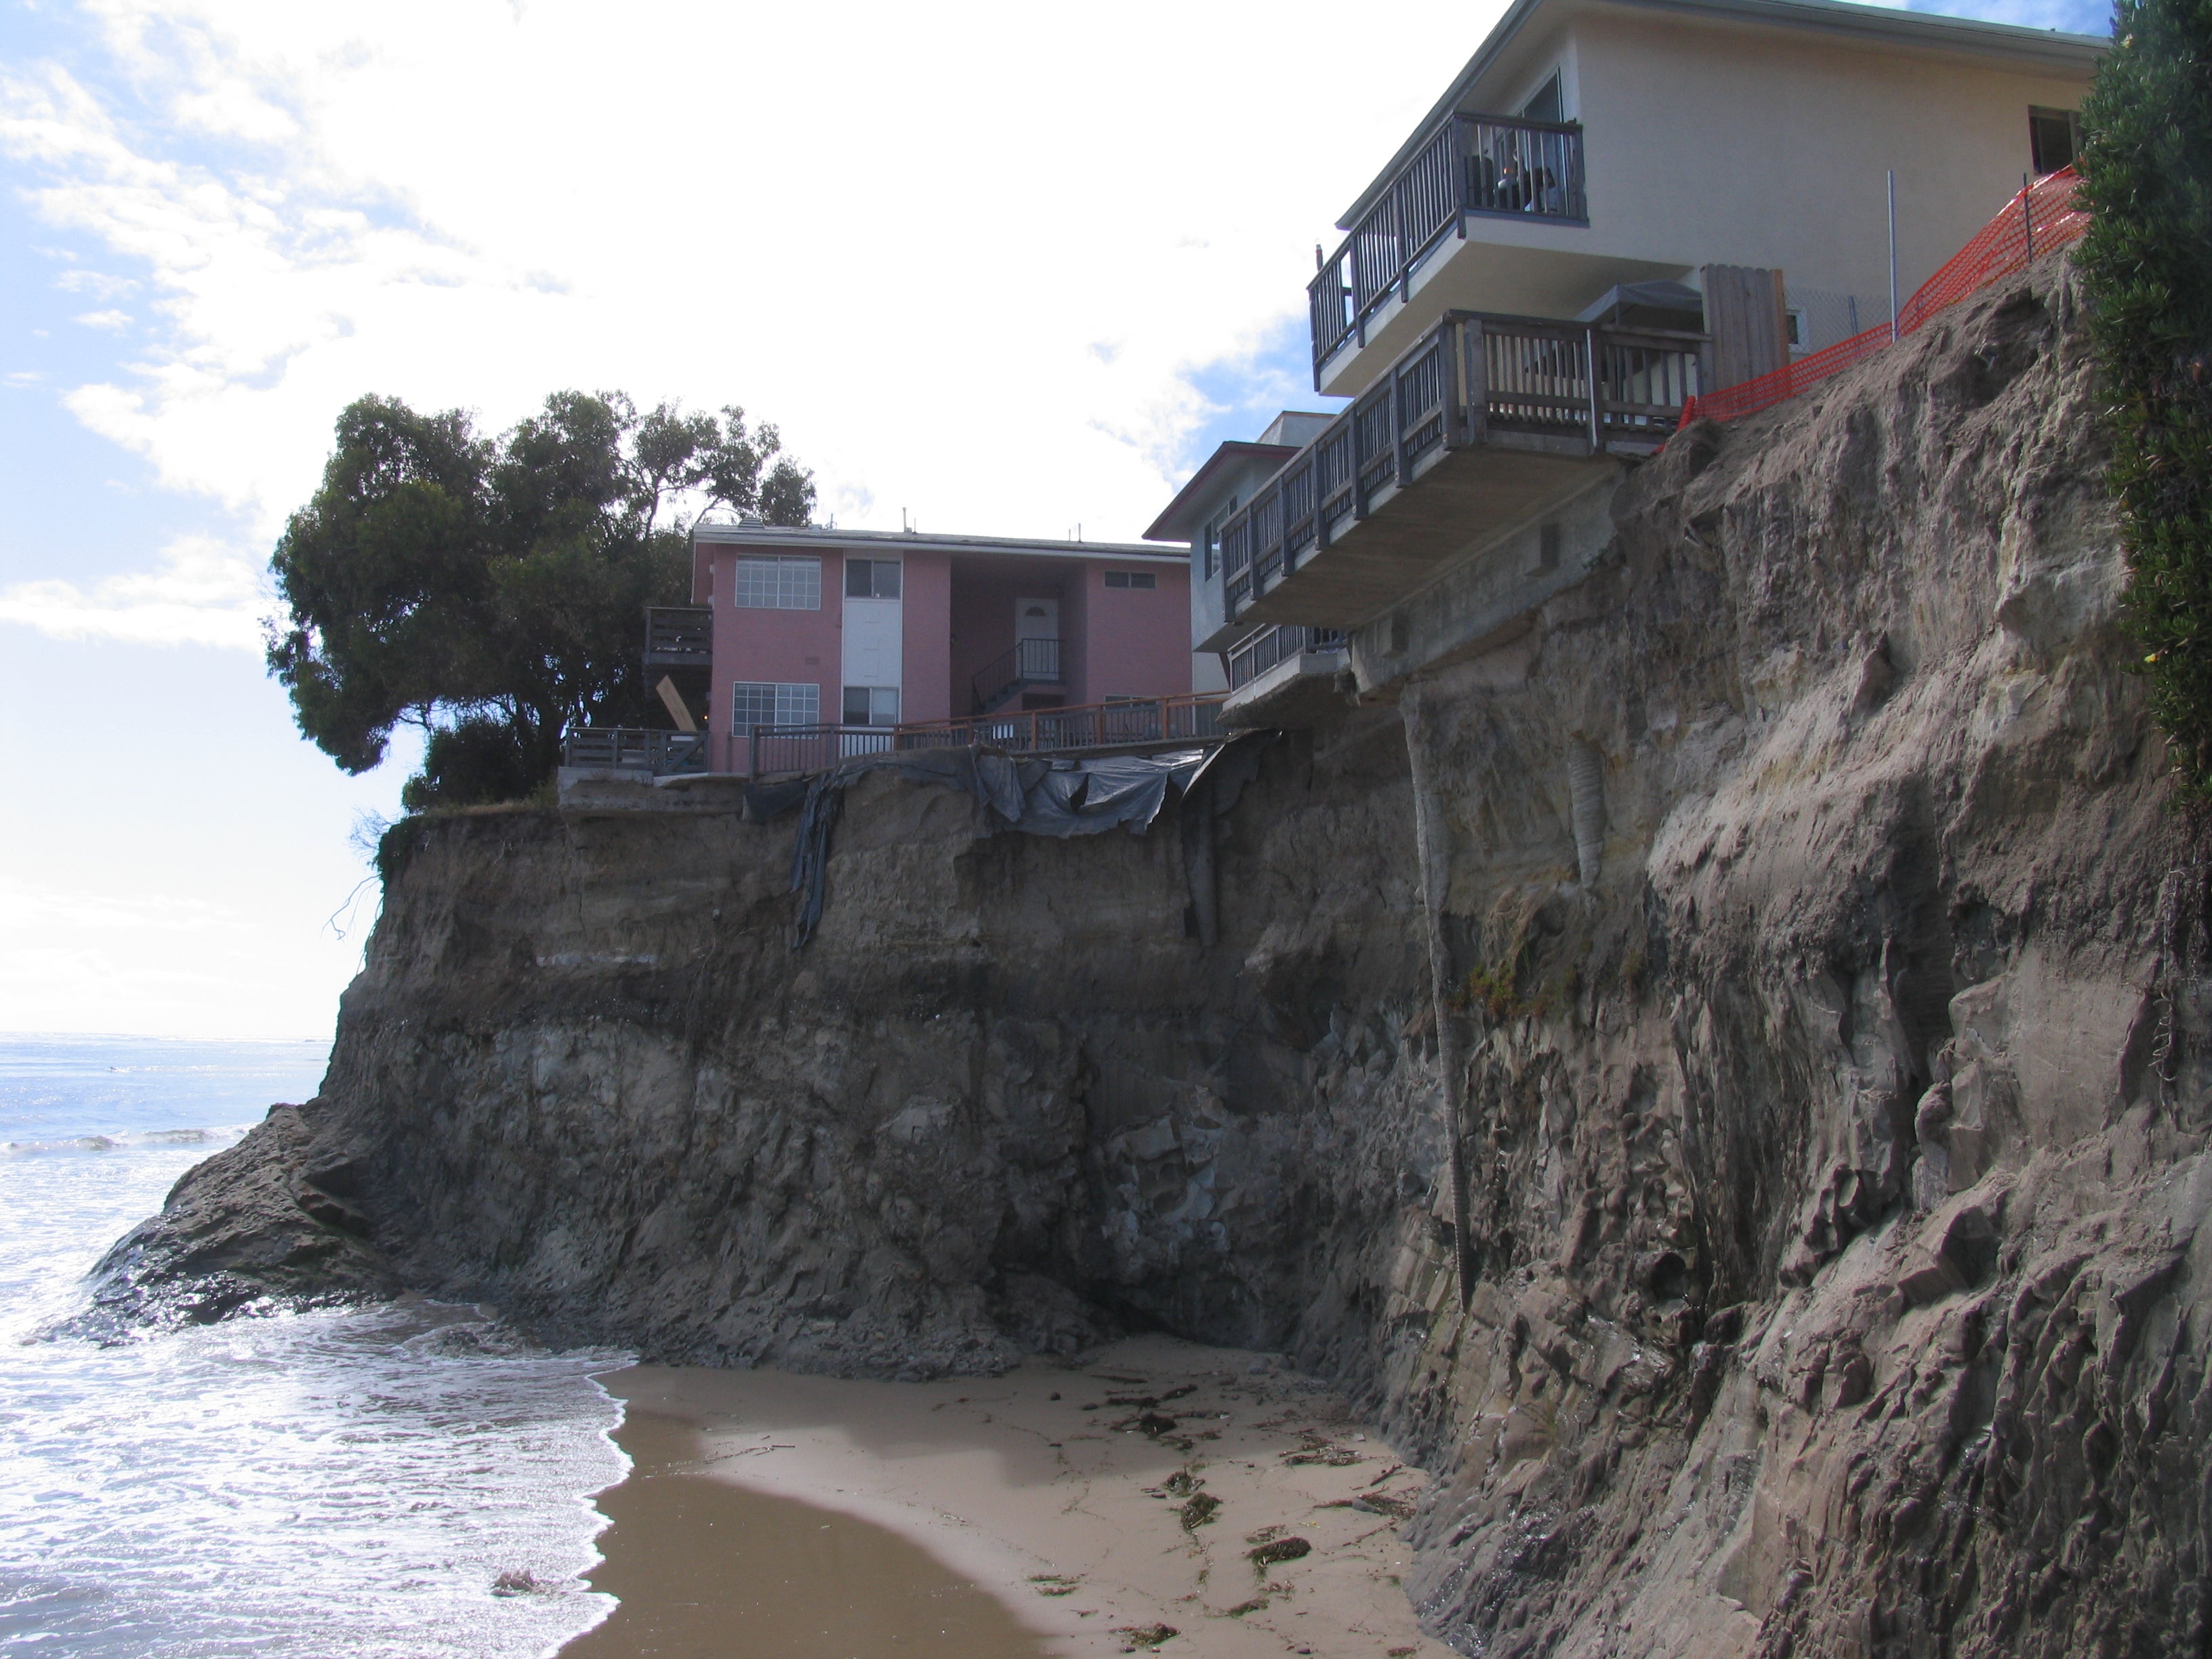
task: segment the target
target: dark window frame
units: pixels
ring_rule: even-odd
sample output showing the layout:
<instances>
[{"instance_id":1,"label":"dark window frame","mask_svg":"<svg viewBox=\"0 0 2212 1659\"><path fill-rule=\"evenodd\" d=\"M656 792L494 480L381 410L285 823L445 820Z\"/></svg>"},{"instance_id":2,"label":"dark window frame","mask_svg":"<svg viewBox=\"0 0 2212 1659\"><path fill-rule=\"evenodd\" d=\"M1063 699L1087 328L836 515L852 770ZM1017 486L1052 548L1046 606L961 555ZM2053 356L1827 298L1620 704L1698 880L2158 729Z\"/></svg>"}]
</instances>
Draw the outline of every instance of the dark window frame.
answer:
<instances>
[{"instance_id":1,"label":"dark window frame","mask_svg":"<svg viewBox=\"0 0 2212 1659\"><path fill-rule=\"evenodd\" d=\"M902 561L848 556L844 560L846 599L900 599L902 596ZM856 579L861 582L860 592L855 590Z\"/></svg>"},{"instance_id":2,"label":"dark window frame","mask_svg":"<svg viewBox=\"0 0 2212 1659\"><path fill-rule=\"evenodd\" d=\"M2050 106L2029 106L2028 112L2031 167L2038 178L2070 164L2080 155L2081 131L2079 112ZM2063 145L2064 155L2055 155L2054 145Z\"/></svg>"}]
</instances>

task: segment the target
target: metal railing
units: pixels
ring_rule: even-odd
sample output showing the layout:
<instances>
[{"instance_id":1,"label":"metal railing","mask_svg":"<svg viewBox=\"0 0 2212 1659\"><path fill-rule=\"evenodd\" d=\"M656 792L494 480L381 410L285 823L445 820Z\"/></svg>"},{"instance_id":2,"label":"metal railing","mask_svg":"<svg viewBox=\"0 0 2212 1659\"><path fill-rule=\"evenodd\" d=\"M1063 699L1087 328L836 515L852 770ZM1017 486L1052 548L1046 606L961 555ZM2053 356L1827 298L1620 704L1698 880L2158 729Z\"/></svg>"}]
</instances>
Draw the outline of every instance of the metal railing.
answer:
<instances>
[{"instance_id":1,"label":"metal railing","mask_svg":"<svg viewBox=\"0 0 2212 1659\"><path fill-rule=\"evenodd\" d=\"M1206 740L1223 735L1217 716L1224 694L1215 693L1156 699L1132 699L1055 709L1012 712L888 727L754 726L747 736L746 772L754 777L815 772L856 757L905 750L985 746L1016 753L1047 753Z\"/></svg>"},{"instance_id":2,"label":"metal railing","mask_svg":"<svg viewBox=\"0 0 2212 1659\"><path fill-rule=\"evenodd\" d=\"M1445 118L1357 224L1309 286L1312 359L1316 370L1355 332L1364 343L1364 325L1394 293L1407 289L1413 270L1448 230L1463 230L1468 215L1524 216L1578 225L1588 224L1582 130L1577 124L1547 123L1490 115L1455 113Z\"/></svg>"},{"instance_id":3,"label":"metal railing","mask_svg":"<svg viewBox=\"0 0 2212 1659\"><path fill-rule=\"evenodd\" d=\"M646 609L647 633L644 662L647 667L710 666L712 659L712 610L706 607L652 606Z\"/></svg>"},{"instance_id":4,"label":"metal railing","mask_svg":"<svg viewBox=\"0 0 2212 1659\"><path fill-rule=\"evenodd\" d=\"M972 678L971 687L978 712L986 712L1013 690L1028 684L1058 684L1061 678L1061 641L1055 638L1029 638L1018 641L1012 649L996 658Z\"/></svg>"},{"instance_id":5,"label":"metal railing","mask_svg":"<svg viewBox=\"0 0 2212 1659\"><path fill-rule=\"evenodd\" d=\"M1283 625L1264 629L1233 648L1229 654L1229 676L1231 690L1239 690L1285 661L1307 652L1337 651L1343 649L1346 635L1340 630L1292 625Z\"/></svg>"},{"instance_id":6,"label":"metal railing","mask_svg":"<svg viewBox=\"0 0 2212 1659\"><path fill-rule=\"evenodd\" d=\"M563 767L627 770L655 776L707 772L708 769L708 734L645 729L586 727L568 732L562 739Z\"/></svg>"},{"instance_id":7,"label":"metal railing","mask_svg":"<svg viewBox=\"0 0 2212 1659\"><path fill-rule=\"evenodd\" d=\"M1679 423L1683 404L1698 392L1702 336L1593 326L1574 322L1449 311L1224 524L1220 536L1227 613L1232 617L1368 512L1379 491L1408 485L1431 453L1480 444L1495 433L1580 440L1595 453L1616 447L1637 453L1656 450Z\"/></svg>"}]
</instances>

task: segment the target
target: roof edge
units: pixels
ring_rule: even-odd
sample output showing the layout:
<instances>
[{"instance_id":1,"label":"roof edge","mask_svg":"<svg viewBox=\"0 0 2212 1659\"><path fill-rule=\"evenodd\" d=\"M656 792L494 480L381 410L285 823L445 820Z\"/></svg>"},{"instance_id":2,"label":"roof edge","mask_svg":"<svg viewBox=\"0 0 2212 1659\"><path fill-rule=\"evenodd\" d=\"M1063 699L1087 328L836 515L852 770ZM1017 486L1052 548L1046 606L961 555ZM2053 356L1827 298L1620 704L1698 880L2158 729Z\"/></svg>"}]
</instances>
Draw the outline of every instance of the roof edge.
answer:
<instances>
[{"instance_id":1,"label":"roof edge","mask_svg":"<svg viewBox=\"0 0 2212 1659\"><path fill-rule=\"evenodd\" d=\"M1176 533L1175 522L1181 517L1184 501L1231 459L1288 459L1300 452L1297 446L1267 445L1249 441L1229 441L1222 442L1190 477L1145 532L1141 532L1145 541L1188 543L1191 538Z\"/></svg>"},{"instance_id":2,"label":"roof edge","mask_svg":"<svg viewBox=\"0 0 2212 1659\"><path fill-rule=\"evenodd\" d=\"M695 526L690 535L695 544L792 548L816 546L833 550L841 547L900 548L934 551L1004 554L1071 558L1092 557L1176 561L1183 556L1165 553L1158 546L1114 542L1070 541L996 537L931 535L913 532L844 530L819 526L793 527L714 524Z\"/></svg>"},{"instance_id":3,"label":"roof edge","mask_svg":"<svg viewBox=\"0 0 2212 1659\"><path fill-rule=\"evenodd\" d=\"M1693 14L1858 35L1863 38L1992 52L2062 65L2087 67L2111 45L2110 36L2086 35L1843 0L1602 0L1602 3ZM1546 0L1515 0L1442 95L1358 198L1336 222L1336 228L1348 232L1437 126L1510 44Z\"/></svg>"}]
</instances>

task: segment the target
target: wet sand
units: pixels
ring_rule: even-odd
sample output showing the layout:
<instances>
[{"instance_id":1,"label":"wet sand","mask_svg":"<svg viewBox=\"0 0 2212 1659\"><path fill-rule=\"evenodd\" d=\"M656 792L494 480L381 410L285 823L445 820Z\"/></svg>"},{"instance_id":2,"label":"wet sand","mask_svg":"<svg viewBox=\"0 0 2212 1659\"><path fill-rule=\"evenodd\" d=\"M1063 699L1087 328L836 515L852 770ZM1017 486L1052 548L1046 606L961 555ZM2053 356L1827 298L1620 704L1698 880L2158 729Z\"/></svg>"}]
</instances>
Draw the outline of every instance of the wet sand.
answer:
<instances>
[{"instance_id":1,"label":"wet sand","mask_svg":"<svg viewBox=\"0 0 2212 1659\"><path fill-rule=\"evenodd\" d=\"M610 1621L563 1649L563 1658L874 1659L880 1654L959 1654L992 1659L1160 1651L1225 1659L1293 1653L1364 1659L1448 1659L1449 1650L1420 1635L1399 1583L1409 1559L1397 1532L1424 1485L1323 1389L1278 1367L1254 1376L1252 1355L1147 1336L1095 1351L1079 1364L1036 1359L1004 1377L914 1384L844 1382L781 1374L636 1366L603 1377L631 1414L621 1437L639 1471L599 1501L612 1521L592 1583L623 1598Z\"/></svg>"},{"instance_id":2,"label":"wet sand","mask_svg":"<svg viewBox=\"0 0 2212 1659\"><path fill-rule=\"evenodd\" d=\"M752 1659L858 1659L891 1653L914 1659L1045 1659L1050 1650L992 1596L898 1534L849 1516L737 1485L700 1472L702 1446L697 1427L684 1419L633 1409L617 1438L635 1465L630 1477L597 1500L612 1525L600 1540L605 1562L588 1577L592 1588L617 1596L620 1604L606 1621L561 1650L564 1659L694 1659L738 1653Z\"/></svg>"}]
</instances>

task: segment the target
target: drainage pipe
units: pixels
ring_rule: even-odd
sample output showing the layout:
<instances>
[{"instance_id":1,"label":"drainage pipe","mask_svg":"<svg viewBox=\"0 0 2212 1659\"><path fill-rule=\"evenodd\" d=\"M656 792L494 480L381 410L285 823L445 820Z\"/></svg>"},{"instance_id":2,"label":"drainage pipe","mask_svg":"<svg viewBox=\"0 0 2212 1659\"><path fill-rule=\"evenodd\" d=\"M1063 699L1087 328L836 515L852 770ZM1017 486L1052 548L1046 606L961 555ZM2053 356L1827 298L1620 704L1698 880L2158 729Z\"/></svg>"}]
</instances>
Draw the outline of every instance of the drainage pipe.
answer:
<instances>
[{"instance_id":1,"label":"drainage pipe","mask_svg":"<svg viewBox=\"0 0 2212 1659\"><path fill-rule=\"evenodd\" d=\"M1431 968L1433 1012L1446 1117L1458 1287L1462 1309L1468 1307L1472 1294L1474 1256L1469 1224L1469 1188L1464 1158L1464 1063L1451 1000L1454 982L1442 915L1449 883L1449 834L1432 773L1424 685L1417 679L1407 686L1400 703L1409 763L1426 947Z\"/></svg>"}]
</instances>

